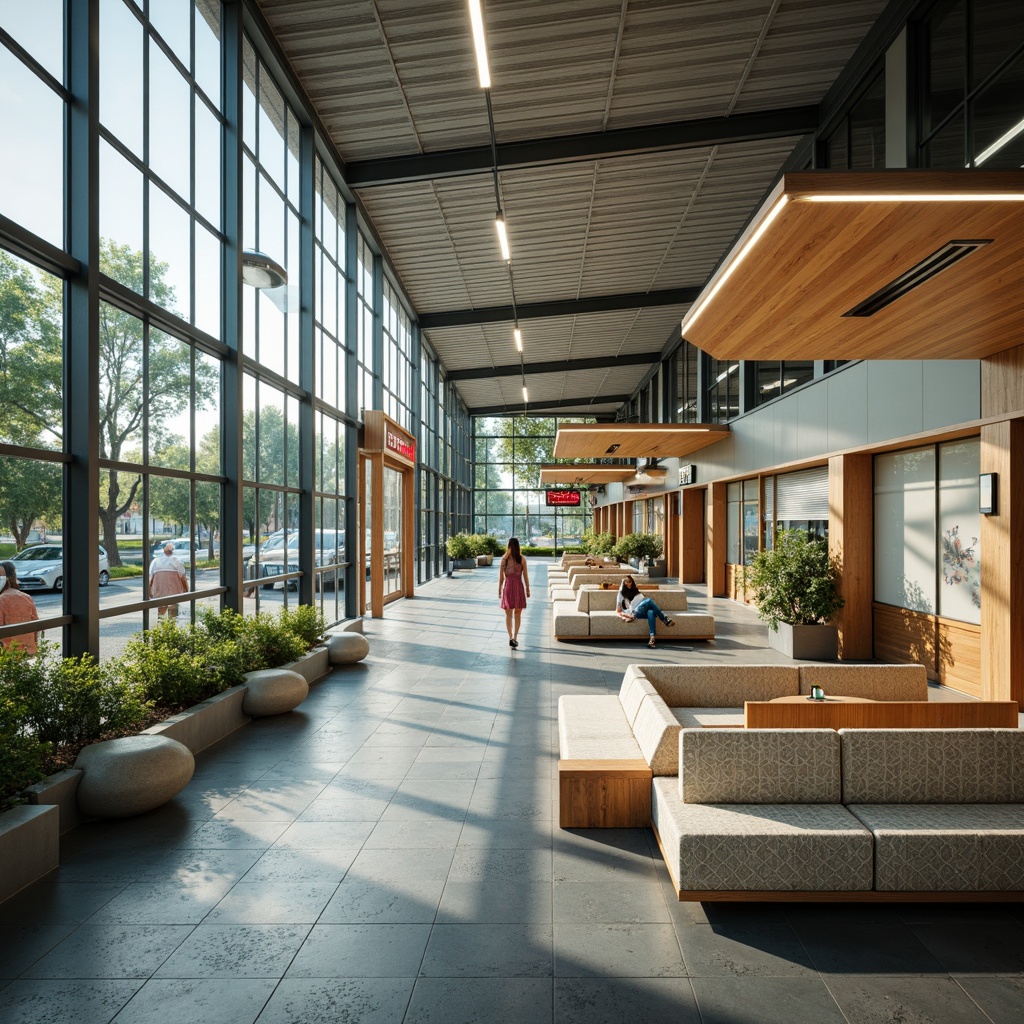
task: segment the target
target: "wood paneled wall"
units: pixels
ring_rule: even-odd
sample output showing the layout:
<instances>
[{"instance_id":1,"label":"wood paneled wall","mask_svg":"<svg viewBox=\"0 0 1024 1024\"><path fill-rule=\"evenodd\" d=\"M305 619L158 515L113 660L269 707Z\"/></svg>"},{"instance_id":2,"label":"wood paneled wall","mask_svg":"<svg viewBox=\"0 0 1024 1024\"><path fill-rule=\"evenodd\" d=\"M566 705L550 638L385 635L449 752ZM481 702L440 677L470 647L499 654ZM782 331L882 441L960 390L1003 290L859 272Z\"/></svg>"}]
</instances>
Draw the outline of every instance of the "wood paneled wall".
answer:
<instances>
[{"instance_id":1,"label":"wood paneled wall","mask_svg":"<svg viewBox=\"0 0 1024 1024\"><path fill-rule=\"evenodd\" d=\"M687 489L681 492L682 507L681 528L682 533L680 583L705 583L705 507L707 499L705 490Z\"/></svg>"},{"instance_id":2,"label":"wood paneled wall","mask_svg":"<svg viewBox=\"0 0 1024 1024\"><path fill-rule=\"evenodd\" d=\"M918 663L924 665L931 679L970 695L987 699L1008 699L990 697L984 694L981 681L982 627L883 604L873 604L874 632L874 657L880 661L894 663Z\"/></svg>"},{"instance_id":3,"label":"wood paneled wall","mask_svg":"<svg viewBox=\"0 0 1024 1024\"><path fill-rule=\"evenodd\" d=\"M1021 626L1024 615L1024 419L1005 421L981 428L980 472L997 474L997 514L981 516L981 628L985 641L981 651L981 684L983 697L990 700L1005 699L1024 701L1024 645Z\"/></svg>"},{"instance_id":4,"label":"wood paneled wall","mask_svg":"<svg viewBox=\"0 0 1024 1024\"><path fill-rule=\"evenodd\" d=\"M1024 345L995 354L981 361L981 415L985 418L1024 411Z\"/></svg>"},{"instance_id":5,"label":"wood paneled wall","mask_svg":"<svg viewBox=\"0 0 1024 1024\"><path fill-rule=\"evenodd\" d=\"M710 484L706 492L707 503L706 510L706 571L709 596L724 596L726 592L725 570L727 555L727 485L723 481Z\"/></svg>"},{"instance_id":6,"label":"wood paneled wall","mask_svg":"<svg viewBox=\"0 0 1024 1024\"><path fill-rule=\"evenodd\" d=\"M839 632L839 657L843 660L866 660L872 658L873 642L872 604L873 600L873 456L867 453L833 456L829 461L829 551L842 568L840 591L846 603L834 620Z\"/></svg>"}]
</instances>

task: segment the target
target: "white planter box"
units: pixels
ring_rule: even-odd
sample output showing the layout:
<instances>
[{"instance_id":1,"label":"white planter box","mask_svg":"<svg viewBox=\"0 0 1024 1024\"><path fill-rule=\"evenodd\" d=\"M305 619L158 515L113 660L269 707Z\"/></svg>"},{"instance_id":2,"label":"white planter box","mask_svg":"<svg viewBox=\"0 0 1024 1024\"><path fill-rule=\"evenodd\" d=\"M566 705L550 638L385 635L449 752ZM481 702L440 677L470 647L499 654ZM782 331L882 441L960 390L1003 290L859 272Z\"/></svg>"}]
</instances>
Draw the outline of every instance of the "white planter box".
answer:
<instances>
[{"instance_id":1,"label":"white planter box","mask_svg":"<svg viewBox=\"0 0 1024 1024\"><path fill-rule=\"evenodd\" d=\"M768 631L769 646L796 660L821 661L836 661L838 657L838 631L836 627L827 625L792 625L780 622L778 629Z\"/></svg>"}]
</instances>

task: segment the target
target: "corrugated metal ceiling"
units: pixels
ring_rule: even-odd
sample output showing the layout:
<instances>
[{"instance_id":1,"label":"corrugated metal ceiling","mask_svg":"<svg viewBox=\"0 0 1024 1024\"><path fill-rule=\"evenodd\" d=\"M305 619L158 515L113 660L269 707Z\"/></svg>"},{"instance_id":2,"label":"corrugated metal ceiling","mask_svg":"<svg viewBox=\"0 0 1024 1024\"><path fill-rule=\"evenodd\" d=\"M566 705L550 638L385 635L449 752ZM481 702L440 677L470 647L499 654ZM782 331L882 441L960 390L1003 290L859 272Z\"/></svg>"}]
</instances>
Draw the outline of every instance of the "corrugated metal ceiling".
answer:
<instances>
[{"instance_id":1,"label":"corrugated metal ceiling","mask_svg":"<svg viewBox=\"0 0 1024 1024\"><path fill-rule=\"evenodd\" d=\"M490 0L485 5L496 139L499 145L817 105L885 6L883 0ZM516 300L520 305L702 286L800 139L789 136L611 156L565 161L553 146L550 159L500 170L500 188L511 239ZM259 6L344 160L350 164L490 145L485 97L478 88L465 0L258 0ZM473 173L360 188L357 193L418 315L507 306L511 300L509 275L499 255L493 224L495 205L492 174L483 166ZM523 320L526 363L567 360L564 372L527 373L531 407L593 395L579 411L615 412L616 403L592 404L635 389L649 367L613 365L621 352L661 351L676 330L687 305L647 306L638 298L635 309ZM510 320L467 327L433 327L424 334L449 370L517 363ZM457 387L470 409L520 405L521 378L497 376L484 380L459 380ZM607 356L606 369L572 369L569 360Z\"/></svg>"}]
</instances>

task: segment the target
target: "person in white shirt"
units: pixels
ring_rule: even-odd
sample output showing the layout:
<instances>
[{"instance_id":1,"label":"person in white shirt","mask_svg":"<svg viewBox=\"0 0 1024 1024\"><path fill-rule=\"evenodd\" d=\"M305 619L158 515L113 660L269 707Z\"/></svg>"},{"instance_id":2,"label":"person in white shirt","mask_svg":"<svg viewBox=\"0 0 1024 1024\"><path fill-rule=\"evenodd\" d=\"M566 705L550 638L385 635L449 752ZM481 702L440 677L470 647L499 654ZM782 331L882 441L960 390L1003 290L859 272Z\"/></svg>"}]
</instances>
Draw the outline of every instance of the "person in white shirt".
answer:
<instances>
[{"instance_id":1,"label":"person in white shirt","mask_svg":"<svg viewBox=\"0 0 1024 1024\"><path fill-rule=\"evenodd\" d=\"M632 576L628 575L621 581L616 600L616 610L619 617L626 621L633 621L638 618L646 616L649 624L649 637L648 646L653 648L655 644L655 622L659 619L668 626L674 625L674 621L666 616L653 599L644 595L637 586Z\"/></svg>"},{"instance_id":2,"label":"person in white shirt","mask_svg":"<svg viewBox=\"0 0 1024 1024\"><path fill-rule=\"evenodd\" d=\"M162 552L153 558L149 570L149 580L150 596L154 598L165 598L184 593L188 590L187 576L183 563L174 554L174 544L169 540L164 546ZM178 613L178 603L168 602L157 607L158 620L166 617L170 619L176 618Z\"/></svg>"}]
</instances>

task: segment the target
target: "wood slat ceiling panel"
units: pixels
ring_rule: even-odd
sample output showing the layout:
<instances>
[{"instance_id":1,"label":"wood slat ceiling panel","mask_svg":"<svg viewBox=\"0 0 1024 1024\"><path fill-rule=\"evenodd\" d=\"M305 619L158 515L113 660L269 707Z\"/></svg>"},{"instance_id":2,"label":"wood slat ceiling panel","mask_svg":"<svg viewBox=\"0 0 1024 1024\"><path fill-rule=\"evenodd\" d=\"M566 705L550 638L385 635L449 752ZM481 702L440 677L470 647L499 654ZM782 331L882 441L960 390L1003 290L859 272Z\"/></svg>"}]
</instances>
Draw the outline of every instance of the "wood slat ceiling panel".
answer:
<instances>
[{"instance_id":1,"label":"wood slat ceiling panel","mask_svg":"<svg viewBox=\"0 0 1024 1024\"><path fill-rule=\"evenodd\" d=\"M611 445L618 446L613 454L617 458L656 458L681 457L729 437L729 427L725 425L685 424L637 424L616 423L580 425L572 424L559 426L552 454L557 458L599 458L607 454Z\"/></svg>"}]
</instances>

